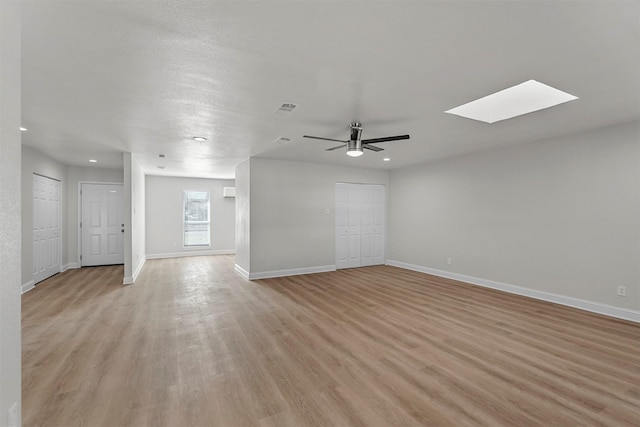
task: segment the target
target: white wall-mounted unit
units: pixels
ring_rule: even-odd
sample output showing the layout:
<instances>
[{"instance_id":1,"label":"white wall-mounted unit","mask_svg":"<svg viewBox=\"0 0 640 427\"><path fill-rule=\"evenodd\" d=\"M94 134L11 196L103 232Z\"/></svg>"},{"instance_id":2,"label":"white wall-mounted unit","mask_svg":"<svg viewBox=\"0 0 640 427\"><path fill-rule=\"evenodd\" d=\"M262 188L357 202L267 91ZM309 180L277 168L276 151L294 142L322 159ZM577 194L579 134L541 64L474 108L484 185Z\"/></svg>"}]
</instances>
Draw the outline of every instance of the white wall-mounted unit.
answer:
<instances>
[{"instance_id":1,"label":"white wall-mounted unit","mask_svg":"<svg viewBox=\"0 0 640 427\"><path fill-rule=\"evenodd\" d=\"M235 187L223 187L223 197L226 198L235 198L235 195L236 191Z\"/></svg>"}]
</instances>

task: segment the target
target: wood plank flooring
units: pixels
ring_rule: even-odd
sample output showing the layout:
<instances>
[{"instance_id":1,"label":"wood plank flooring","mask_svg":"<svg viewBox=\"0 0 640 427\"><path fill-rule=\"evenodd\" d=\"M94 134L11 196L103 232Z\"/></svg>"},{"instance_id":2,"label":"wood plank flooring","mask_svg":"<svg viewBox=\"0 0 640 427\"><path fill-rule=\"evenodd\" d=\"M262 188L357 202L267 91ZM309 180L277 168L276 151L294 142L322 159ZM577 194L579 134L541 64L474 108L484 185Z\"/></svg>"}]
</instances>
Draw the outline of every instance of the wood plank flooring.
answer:
<instances>
[{"instance_id":1,"label":"wood plank flooring","mask_svg":"<svg viewBox=\"0 0 640 427\"><path fill-rule=\"evenodd\" d=\"M98 267L67 271L48 280L23 296L23 426L423 426L639 426L640 414L640 327L636 324L392 267L383 266L248 282L233 272L234 256L218 256L148 260L135 286L121 287L122 267Z\"/></svg>"}]
</instances>

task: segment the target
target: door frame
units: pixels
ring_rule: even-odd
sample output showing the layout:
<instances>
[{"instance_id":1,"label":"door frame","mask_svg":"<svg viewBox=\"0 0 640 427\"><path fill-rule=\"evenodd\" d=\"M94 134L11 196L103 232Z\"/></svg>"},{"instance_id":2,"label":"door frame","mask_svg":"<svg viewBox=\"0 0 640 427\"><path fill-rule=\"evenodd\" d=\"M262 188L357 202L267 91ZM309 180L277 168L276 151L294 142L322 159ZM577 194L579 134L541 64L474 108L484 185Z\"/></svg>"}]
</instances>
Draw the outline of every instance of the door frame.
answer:
<instances>
[{"instance_id":1,"label":"door frame","mask_svg":"<svg viewBox=\"0 0 640 427\"><path fill-rule=\"evenodd\" d=\"M77 219L76 223L77 237L77 258L76 260L78 267L82 267L81 257L82 251L82 231L81 227L82 215L82 184L107 185L122 185L124 189L124 182L100 181L78 181L77 192Z\"/></svg>"}]
</instances>

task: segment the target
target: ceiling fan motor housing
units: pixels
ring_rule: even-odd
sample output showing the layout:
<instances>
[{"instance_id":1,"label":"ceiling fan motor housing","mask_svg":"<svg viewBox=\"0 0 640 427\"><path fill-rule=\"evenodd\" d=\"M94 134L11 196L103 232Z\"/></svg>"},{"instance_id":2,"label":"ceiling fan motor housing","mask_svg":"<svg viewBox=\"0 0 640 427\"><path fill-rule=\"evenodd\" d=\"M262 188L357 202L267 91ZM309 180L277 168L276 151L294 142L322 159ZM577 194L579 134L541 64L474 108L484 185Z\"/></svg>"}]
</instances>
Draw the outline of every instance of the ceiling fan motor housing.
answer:
<instances>
[{"instance_id":1,"label":"ceiling fan motor housing","mask_svg":"<svg viewBox=\"0 0 640 427\"><path fill-rule=\"evenodd\" d=\"M360 123L356 122L355 122L351 124L351 136L350 140L353 141L361 141L362 127Z\"/></svg>"}]
</instances>

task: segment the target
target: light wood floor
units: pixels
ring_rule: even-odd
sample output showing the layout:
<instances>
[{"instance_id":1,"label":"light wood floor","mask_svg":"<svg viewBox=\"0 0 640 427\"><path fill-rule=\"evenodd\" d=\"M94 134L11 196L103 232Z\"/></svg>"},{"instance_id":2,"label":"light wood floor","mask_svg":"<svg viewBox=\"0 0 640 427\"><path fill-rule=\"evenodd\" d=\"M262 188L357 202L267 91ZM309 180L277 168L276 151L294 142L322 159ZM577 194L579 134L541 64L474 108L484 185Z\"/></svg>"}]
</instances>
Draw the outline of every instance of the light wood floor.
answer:
<instances>
[{"instance_id":1,"label":"light wood floor","mask_svg":"<svg viewBox=\"0 0 640 427\"><path fill-rule=\"evenodd\" d=\"M122 267L99 267L68 271L44 282L23 297L23 421L25 426L397 426L480 426L638 426L640 415L640 327L632 323L387 266L248 282L233 272L233 256L148 260L136 285L121 287Z\"/></svg>"}]
</instances>

